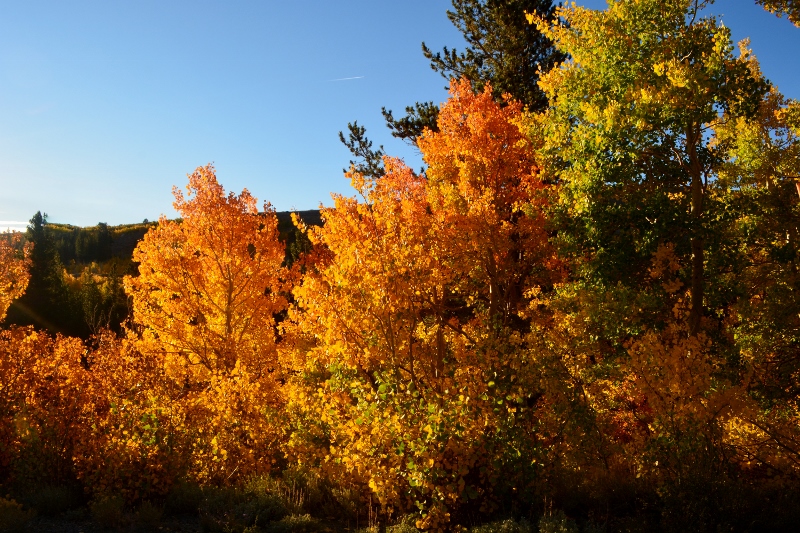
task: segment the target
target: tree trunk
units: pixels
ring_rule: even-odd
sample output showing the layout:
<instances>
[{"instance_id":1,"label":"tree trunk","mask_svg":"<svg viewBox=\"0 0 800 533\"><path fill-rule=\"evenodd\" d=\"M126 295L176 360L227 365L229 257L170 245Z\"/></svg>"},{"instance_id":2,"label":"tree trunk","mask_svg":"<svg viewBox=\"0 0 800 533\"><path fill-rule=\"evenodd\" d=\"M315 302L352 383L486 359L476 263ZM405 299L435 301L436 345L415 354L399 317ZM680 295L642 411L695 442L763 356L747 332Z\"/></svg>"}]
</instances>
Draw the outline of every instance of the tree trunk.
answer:
<instances>
[{"instance_id":1,"label":"tree trunk","mask_svg":"<svg viewBox=\"0 0 800 533\"><path fill-rule=\"evenodd\" d=\"M697 145L701 139L700 127L696 124L690 123L687 129L686 140L689 159L689 169L691 180L691 208L692 226L691 249L692 254L691 273L691 307L689 317L689 334L693 336L699 333L703 311L704 283L704 245L702 234L703 197L704 193L702 167L697 154Z\"/></svg>"}]
</instances>

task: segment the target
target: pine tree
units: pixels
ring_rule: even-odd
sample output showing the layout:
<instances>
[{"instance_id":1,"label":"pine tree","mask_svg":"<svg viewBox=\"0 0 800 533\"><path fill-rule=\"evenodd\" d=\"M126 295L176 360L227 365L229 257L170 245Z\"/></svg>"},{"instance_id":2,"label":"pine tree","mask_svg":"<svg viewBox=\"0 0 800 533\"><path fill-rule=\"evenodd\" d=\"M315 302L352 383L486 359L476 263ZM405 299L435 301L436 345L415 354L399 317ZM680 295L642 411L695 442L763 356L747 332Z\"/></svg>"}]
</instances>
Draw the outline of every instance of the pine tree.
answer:
<instances>
[{"instance_id":1,"label":"pine tree","mask_svg":"<svg viewBox=\"0 0 800 533\"><path fill-rule=\"evenodd\" d=\"M467 46L463 52L445 47L442 52L435 53L422 42L423 55L430 60L431 68L448 80L465 78L471 82L474 90L480 92L487 83L491 84L496 99L507 93L531 110L538 111L547 107L547 98L537 84L540 72L545 72L565 59L565 55L554 48L552 42L540 32L536 26L527 23L525 14L534 12L549 20L555 15L552 0L452 0L453 10L447 12L448 17L464 36ZM405 108L406 116L396 119L392 111L382 107L382 113L393 136L415 145L418 138L426 128L436 132L439 107L433 102L419 102ZM382 146L375 150L365 134L365 128L355 122L348 124L348 140L340 131L340 139L358 159L351 162L356 171L370 177L383 175L382 157L385 153Z\"/></svg>"},{"instance_id":2,"label":"pine tree","mask_svg":"<svg viewBox=\"0 0 800 533\"><path fill-rule=\"evenodd\" d=\"M69 331L72 311L65 303L69 301L67 290L63 275L63 266L52 237L47 230L47 214L37 212L30 220L26 233L26 240L34 246L31 253L30 281L24 295L10 306L6 322L10 324L28 325L64 333Z\"/></svg>"}]
</instances>

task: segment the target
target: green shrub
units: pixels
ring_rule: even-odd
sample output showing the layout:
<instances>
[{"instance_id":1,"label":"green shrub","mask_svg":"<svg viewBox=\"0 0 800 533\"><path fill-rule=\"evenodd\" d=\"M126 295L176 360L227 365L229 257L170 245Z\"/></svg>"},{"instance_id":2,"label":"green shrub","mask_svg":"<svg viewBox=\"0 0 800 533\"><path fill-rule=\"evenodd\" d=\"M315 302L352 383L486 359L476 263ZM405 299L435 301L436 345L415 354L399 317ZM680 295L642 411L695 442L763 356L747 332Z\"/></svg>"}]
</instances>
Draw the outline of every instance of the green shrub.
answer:
<instances>
[{"instance_id":1,"label":"green shrub","mask_svg":"<svg viewBox=\"0 0 800 533\"><path fill-rule=\"evenodd\" d=\"M493 522L474 527L470 529L470 533L535 533L535 529L530 523L525 520L516 521L512 519L507 519L505 520ZM560 530L552 530L556 532ZM542 529L543 533L546 530Z\"/></svg>"},{"instance_id":2,"label":"green shrub","mask_svg":"<svg viewBox=\"0 0 800 533\"><path fill-rule=\"evenodd\" d=\"M306 513L305 515L293 515L287 516L278 521L266 525L261 528L265 533L315 533L324 531L328 529L325 525L316 520Z\"/></svg>"},{"instance_id":3,"label":"green shrub","mask_svg":"<svg viewBox=\"0 0 800 533\"><path fill-rule=\"evenodd\" d=\"M137 525L141 528L147 530L153 530L157 528L163 517L163 509L146 500L140 506L137 512L136 517Z\"/></svg>"},{"instance_id":4,"label":"green shrub","mask_svg":"<svg viewBox=\"0 0 800 533\"><path fill-rule=\"evenodd\" d=\"M279 497L261 490L255 490L251 487L250 491L239 488L218 488L205 491L206 496L200 506L199 510L201 525L206 532L242 533L256 525L263 526L270 522L279 520L288 514L286 509Z\"/></svg>"},{"instance_id":5,"label":"green shrub","mask_svg":"<svg viewBox=\"0 0 800 533\"><path fill-rule=\"evenodd\" d=\"M204 497L202 488L198 484L182 481L173 485L165 500L164 510L167 514L174 515L197 514Z\"/></svg>"},{"instance_id":6,"label":"green shrub","mask_svg":"<svg viewBox=\"0 0 800 533\"><path fill-rule=\"evenodd\" d=\"M41 515L49 517L57 516L80 506L82 502L82 494L78 488L61 485L44 485L28 492L22 499L28 506L34 508Z\"/></svg>"},{"instance_id":7,"label":"green shrub","mask_svg":"<svg viewBox=\"0 0 800 533\"><path fill-rule=\"evenodd\" d=\"M562 510L542 517L539 521L539 533L579 533L579 529L576 523L565 515Z\"/></svg>"},{"instance_id":8,"label":"green shrub","mask_svg":"<svg viewBox=\"0 0 800 533\"><path fill-rule=\"evenodd\" d=\"M419 530L414 526L412 522L406 521L402 521L399 523L391 526L387 528L387 532L392 533L418 533Z\"/></svg>"},{"instance_id":9,"label":"green shrub","mask_svg":"<svg viewBox=\"0 0 800 533\"><path fill-rule=\"evenodd\" d=\"M243 487L244 492L263 498L269 496L275 497L279 499L285 510L286 514L293 515L299 515L303 514L305 504L307 500L307 492L305 489L305 480L299 481L292 479L277 479L267 476L256 476L247 480Z\"/></svg>"},{"instance_id":10,"label":"green shrub","mask_svg":"<svg viewBox=\"0 0 800 533\"><path fill-rule=\"evenodd\" d=\"M27 525L34 517L36 513L32 509L24 510L22 505L18 503L14 500L9 498L0 498L0 532L5 533L13 533L24 530Z\"/></svg>"},{"instance_id":11,"label":"green shrub","mask_svg":"<svg viewBox=\"0 0 800 533\"><path fill-rule=\"evenodd\" d=\"M90 504L90 512L93 520L100 526L104 528L119 528L124 523L124 499L120 497L105 497L95 501Z\"/></svg>"}]
</instances>

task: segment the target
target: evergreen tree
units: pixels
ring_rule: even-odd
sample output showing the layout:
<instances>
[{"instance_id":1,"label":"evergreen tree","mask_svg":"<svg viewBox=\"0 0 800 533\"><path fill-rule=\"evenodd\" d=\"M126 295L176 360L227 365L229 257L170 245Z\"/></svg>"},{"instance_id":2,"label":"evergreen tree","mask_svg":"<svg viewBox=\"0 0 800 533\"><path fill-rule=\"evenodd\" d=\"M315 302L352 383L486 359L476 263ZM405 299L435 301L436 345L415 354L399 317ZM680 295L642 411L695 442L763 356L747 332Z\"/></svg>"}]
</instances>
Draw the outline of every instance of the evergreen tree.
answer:
<instances>
[{"instance_id":1,"label":"evergreen tree","mask_svg":"<svg viewBox=\"0 0 800 533\"><path fill-rule=\"evenodd\" d=\"M112 242L113 238L111 232L107 223L101 222L97 224L97 252L96 261L101 262L111 259L112 255Z\"/></svg>"},{"instance_id":2,"label":"evergreen tree","mask_svg":"<svg viewBox=\"0 0 800 533\"><path fill-rule=\"evenodd\" d=\"M47 214L37 212L30 220L26 233L26 240L34 245L31 254L30 280L26 293L18 300L12 303L6 321L13 324L34 326L38 328L44 328L57 332L66 332L69 328L66 324L71 317L68 289L63 276L63 266L52 237L47 230Z\"/></svg>"},{"instance_id":3,"label":"evergreen tree","mask_svg":"<svg viewBox=\"0 0 800 533\"><path fill-rule=\"evenodd\" d=\"M447 79L464 77L471 81L474 90L479 92L490 82L497 99L507 93L532 110L543 110L547 105L547 98L537 84L540 72L545 72L565 59L565 55L554 48L552 42L526 20L526 13L536 13L551 21L554 15L552 0L452 0L453 10L447 12L448 17L464 36L467 46L463 52L445 47L442 52L435 53L422 43L423 54L431 61L431 68ZM405 108L406 116L395 119L392 110L382 109L382 113L393 136L413 144L426 128L437 132L438 106L433 102L419 102ZM385 153L382 146L375 150L365 134L365 128L355 122L348 124L348 139L340 131L340 139L358 159L350 162L359 173L373 177L383 175L382 157Z\"/></svg>"}]
</instances>

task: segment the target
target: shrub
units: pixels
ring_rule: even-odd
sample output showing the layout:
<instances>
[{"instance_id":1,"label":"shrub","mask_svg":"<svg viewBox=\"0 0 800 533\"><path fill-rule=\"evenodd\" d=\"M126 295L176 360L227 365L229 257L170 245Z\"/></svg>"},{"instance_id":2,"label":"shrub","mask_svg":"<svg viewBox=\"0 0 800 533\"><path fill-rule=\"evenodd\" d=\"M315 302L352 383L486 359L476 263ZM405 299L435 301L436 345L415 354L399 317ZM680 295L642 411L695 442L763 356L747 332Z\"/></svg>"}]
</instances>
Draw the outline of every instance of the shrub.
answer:
<instances>
[{"instance_id":1,"label":"shrub","mask_svg":"<svg viewBox=\"0 0 800 533\"><path fill-rule=\"evenodd\" d=\"M391 533L417 533L419 530L413 525L413 521L404 520L397 524L391 526L387 528L387 531Z\"/></svg>"},{"instance_id":2,"label":"shrub","mask_svg":"<svg viewBox=\"0 0 800 533\"><path fill-rule=\"evenodd\" d=\"M293 515L287 516L280 520L264 526L262 530L267 533L313 533L328 530L326 526L306 513L305 515Z\"/></svg>"},{"instance_id":3,"label":"shrub","mask_svg":"<svg viewBox=\"0 0 800 533\"><path fill-rule=\"evenodd\" d=\"M99 525L104 528L118 528L123 524L124 518L124 507L125 503L123 498L118 497L105 497L95 501L90 504L90 510L93 520Z\"/></svg>"},{"instance_id":4,"label":"shrub","mask_svg":"<svg viewBox=\"0 0 800 533\"><path fill-rule=\"evenodd\" d=\"M147 530L155 529L160 522L163 516L163 509L146 500L140 506L136 515L137 523L139 526Z\"/></svg>"},{"instance_id":5,"label":"shrub","mask_svg":"<svg viewBox=\"0 0 800 533\"><path fill-rule=\"evenodd\" d=\"M35 515L35 511L30 509L24 510L22 505L18 503L14 500L9 498L0 498L0 532L7 533L22 531L28 523Z\"/></svg>"},{"instance_id":6,"label":"shrub","mask_svg":"<svg viewBox=\"0 0 800 533\"><path fill-rule=\"evenodd\" d=\"M82 496L78 488L62 485L45 485L36 488L28 492L22 499L27 505L33 508L41 515L51 517L63 514L65 512L80 506L82 502Z\"/></svg>"},{"instance_id":7,"label":"shrub","mask_svg":"<svg viewBox=\"0 0 800 533\"><path fill-rule=\"evenodd\" d=\"M249 528L257 525L261 526L270 522L279 520L287 514L286 509L279 497L261 490L250 490L239 488L229 488L225 487L208 490L199 510L202 527L205 531L231 533L242 533Z\"/></svg>"},{"instance_id":8,"label":"shrub","mask_svg":"<svg viewBox=\"0 0 800 533\"><path fill-rule=\"evenodd\" d=\"M195 483L190 483L185 481L181 481L172 486L166 497L164 509L166 513L173 515L192 514L196 514L203 500L204 496L202 488Z\"/></svg>"},{"instance_id":9,"label":"shrub","mask_svg":"<svg viewBox=\"0 0 800 533\"><path fill-rule=\"evenodd\" d=\"M579 529L576 523L565 515L562 510L557 512L544 516L539 520L539 533L579 533Z\"/></svg>"},{"instance_id":10,"label":"shrub","mask_svg":"<svg viewBox=\"0 0 800 533\"><path fill-rule=\"evenodd\" d=\"M470 529L470 533L534 533L535 529L530 523L525 520L516 521L512 519L506 519L481 525ZM540 524L540 531L550 533L551 531L561 533L561 530L549 530L541 529L541 521Z\"/></svg>"}]
</instances>

